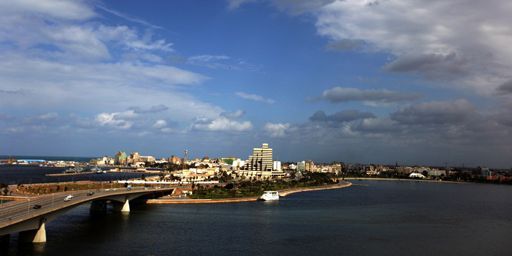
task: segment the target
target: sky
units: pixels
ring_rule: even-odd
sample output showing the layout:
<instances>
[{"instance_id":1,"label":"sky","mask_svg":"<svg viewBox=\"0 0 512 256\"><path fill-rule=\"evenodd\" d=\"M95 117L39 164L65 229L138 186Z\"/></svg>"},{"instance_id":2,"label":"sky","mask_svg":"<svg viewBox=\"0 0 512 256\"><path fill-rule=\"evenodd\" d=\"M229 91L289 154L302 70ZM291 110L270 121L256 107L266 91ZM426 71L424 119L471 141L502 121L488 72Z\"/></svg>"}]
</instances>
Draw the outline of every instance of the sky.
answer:
<instances>
[{"instance_id":1,"label":"sky","mask_svg":"<svg viewBox=\"0 0 512 256\"><path fill-rule=\"evenodd\" d=\"M512 2L505 0L431 0L273 0L171 1L122 1L0 0L0 155L94 156L113 155L119 150L163 157L181 156L186 148L195 157L249 156L252 148L268 142L274 150L274 158L283 161L313 160L319 162L378 163L389 164L512 167L512 15Z\"/></svg>"}]
</instances>

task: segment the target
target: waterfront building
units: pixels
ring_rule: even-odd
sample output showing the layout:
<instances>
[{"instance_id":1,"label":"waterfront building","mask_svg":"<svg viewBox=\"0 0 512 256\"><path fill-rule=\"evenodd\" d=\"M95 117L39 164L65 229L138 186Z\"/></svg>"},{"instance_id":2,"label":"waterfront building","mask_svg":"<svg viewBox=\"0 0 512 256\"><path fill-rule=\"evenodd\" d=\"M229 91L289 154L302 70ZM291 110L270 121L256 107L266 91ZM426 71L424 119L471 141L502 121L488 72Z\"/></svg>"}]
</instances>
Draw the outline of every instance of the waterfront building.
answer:
<instances>
[{"instance_id":1,"label":"waterfront building","mask_svg":"<svg viewBox=\"0 0 512 256\"><path fill-rule=\"evenodd\" d=\"M282 171L281 161L273 161L273 170L276 171L280 171L278 172Z\"/></svg>"},{"instance_id":2,"label":"waterfront building","mask_svg":"<svg viewBox=\"0 0 512 256\"><path fill-rule=\"evenodd\" d=\"M127 161L128 164L133 164L140 161L140 154L137 152L132 152L128 158Z\"/></svg>"},{"instance_id":3,"label":"waterfront building","mask_svg":"<svg viewBox=\"0 0 512 256\"><path fill-rule=\"evenodd\" d=\"M114 165L115 163L115 159L111 157L105 156L102 157L94 159L93 158L90 162L91 165L97 165L101 166Z\"/></svg>"},{"instance_id":4,"label":"waterfront building","mask_svg":"<svg viewBox=\"0 0 512 256\"><path fill-rule=\"evenodd\" d=\"M484 177L488 177L493 176L492 170L491 172L489 168L482 168L481 166L480 171L480 175Z\"/></svg>"},{"instance_id":5,"label":"waterfront building","mask_svg":"<svg viewBox=\"0 0 512 256\"><path fill-rule=\"evenodd\" d=\"M253 148L253 153L249 157L248 161L246 163L245 168L246 170L257 171L272 171L273 167L273 163L272 150L267 143L263 143L261 148Z\"/></svg>"},{"instance_id":6,"label":"waterfront building","mask_svg":"<svg viewBox=\"0 0 512 256\"><path fill-rule=\"evenodd\" d=\"M442 176L446 177L447 175L447 174L446 170L435 169L435 168L433 169L428 169L427 172L429 176L434 177L444 177Z\"/></svg>"},{"instance_id":7,"label":"waterfront building","mask_svg":"<svg viewBox=\"0 0 512 256\"><path fill-rule=\"evenodd\" d=\"M150 163L154 163L156 162L156 158L153 156L140 156L139 158L141 162Z\"/></svg>"},{"instance_id":8,"label":"waterfront building","mask_svg":"<svg viewBox=\"0 0 512 256\"><path fill-rule=\"evenodd\" d=\"M159 159L161 160L156 160L155 163L158 164L164 164L168 163L167 159L163 158Z\"/></svg>"},{"instance_id":9,"label":"waterfront building","mask_svg":"<svg viewBox=\"0 0 512 256\"><path fill-rule=\"evenodd\" d=\"M125 152L121 151L118 151L120 152L117 152L114 158L115 160L115 164L118 165L126 165L127 163L127 156Z\"/></svg>"}]
</instances>

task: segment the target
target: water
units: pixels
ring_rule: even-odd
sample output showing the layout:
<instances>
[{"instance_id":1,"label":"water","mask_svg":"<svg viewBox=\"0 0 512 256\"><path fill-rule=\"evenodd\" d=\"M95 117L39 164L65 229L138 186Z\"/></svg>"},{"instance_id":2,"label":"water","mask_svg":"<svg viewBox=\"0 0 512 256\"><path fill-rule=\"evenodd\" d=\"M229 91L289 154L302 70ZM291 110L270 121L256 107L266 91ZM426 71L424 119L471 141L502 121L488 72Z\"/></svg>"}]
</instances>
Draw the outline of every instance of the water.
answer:
<instances>
[{"instance_id":1,"label":"water","mask_svg":"<svg viewBox=\"0 0 512 256\"><path fill-rule=\"evenodd\" d=\"M6 165L2 166L0 164L0 183L9 184L32 183L60 182L69 181L91 180L98 181L104 181L134 178L141 177L142 173L116 173L94 174L86 174L63 176L46 176L46 174L58 173L62 173L68 168L54 167L45 167L23 166L10 166Z\"/></svg>"},{"instance_id":2,"label":"water","mask_svg":"<svg viewBox=\"0 0 512 256\"><path fill-rule=\"evenodd\" d=\"M510 243L512 236L512 186L477 184L445 184L391 181L355 181L358 185L339 190L319 191L295 194L273 203L257 202L209 205L152 205L133 207L129 217L114 212L103 216L90 217L87 205L77 207L47 225L48 242L43 246L32 247L29 243L17 246L16 235L11 240L11 247L7 255L238 255L512 255Z\"/></svg>"},{"instance_id":3,"label":"water","mask_svg":"<svg viewBox=\"0 0 512 256\"><path fill-rule=\"evenodd\" d=\"M12 157L16 159L40 159L50 161L60 161L58 160L67 161L84 162L88 162L92 159L97 158L95 157L83 157L63 156L33 156L13 155L12 156L6 155L0 155L0 159L8 159Z\"/></svg>"}]
</instances>

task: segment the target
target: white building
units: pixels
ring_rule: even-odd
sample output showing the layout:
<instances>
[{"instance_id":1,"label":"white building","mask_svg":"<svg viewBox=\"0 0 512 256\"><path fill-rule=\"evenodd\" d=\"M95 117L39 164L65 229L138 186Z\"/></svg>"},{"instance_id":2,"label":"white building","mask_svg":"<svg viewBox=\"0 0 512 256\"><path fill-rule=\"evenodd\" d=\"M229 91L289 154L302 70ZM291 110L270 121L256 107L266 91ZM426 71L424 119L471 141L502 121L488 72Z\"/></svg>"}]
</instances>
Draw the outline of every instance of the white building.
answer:
<instances>
[{"instance_id":1,"label":"white building","mask_svg":"<svg viewBox=\"0 0 512 256\"><path fill-rule=\"evenodd\" d=\"M273 161L273 170L276 171L282 171L281 162L282 161Z\"/></svg>"},{"instance_id":2,"label":"white building","mask_svg":"<svg viewBox=\"0 0 512 256\"><path fill-rule=\"evenodd\" d=\"M235 159L232 163L232 167L234 170L238 170L242 168L242 167L246 165L246 161L242 160L238 158L239 159Z\"/></svg>"}]
</instances>

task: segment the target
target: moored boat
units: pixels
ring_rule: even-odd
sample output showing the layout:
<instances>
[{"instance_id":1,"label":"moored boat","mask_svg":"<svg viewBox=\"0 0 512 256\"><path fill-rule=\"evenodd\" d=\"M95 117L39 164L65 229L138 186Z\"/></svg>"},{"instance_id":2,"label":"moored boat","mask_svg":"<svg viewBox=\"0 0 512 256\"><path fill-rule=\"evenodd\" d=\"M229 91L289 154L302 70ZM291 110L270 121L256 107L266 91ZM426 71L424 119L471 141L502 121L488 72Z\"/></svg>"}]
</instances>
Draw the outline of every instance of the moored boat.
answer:
<instances>
[{"instance_id":1,"label":"moored boat","mask_svg":"<svg viewBox=\"0 0 512 256\"><path fill-rule=\"evenodd\" d=\"M260 200L269 201L274 201L279 200L279 192L277 191L264 191L263 195L259 198Z\"/></svg>"}]
</instances>

